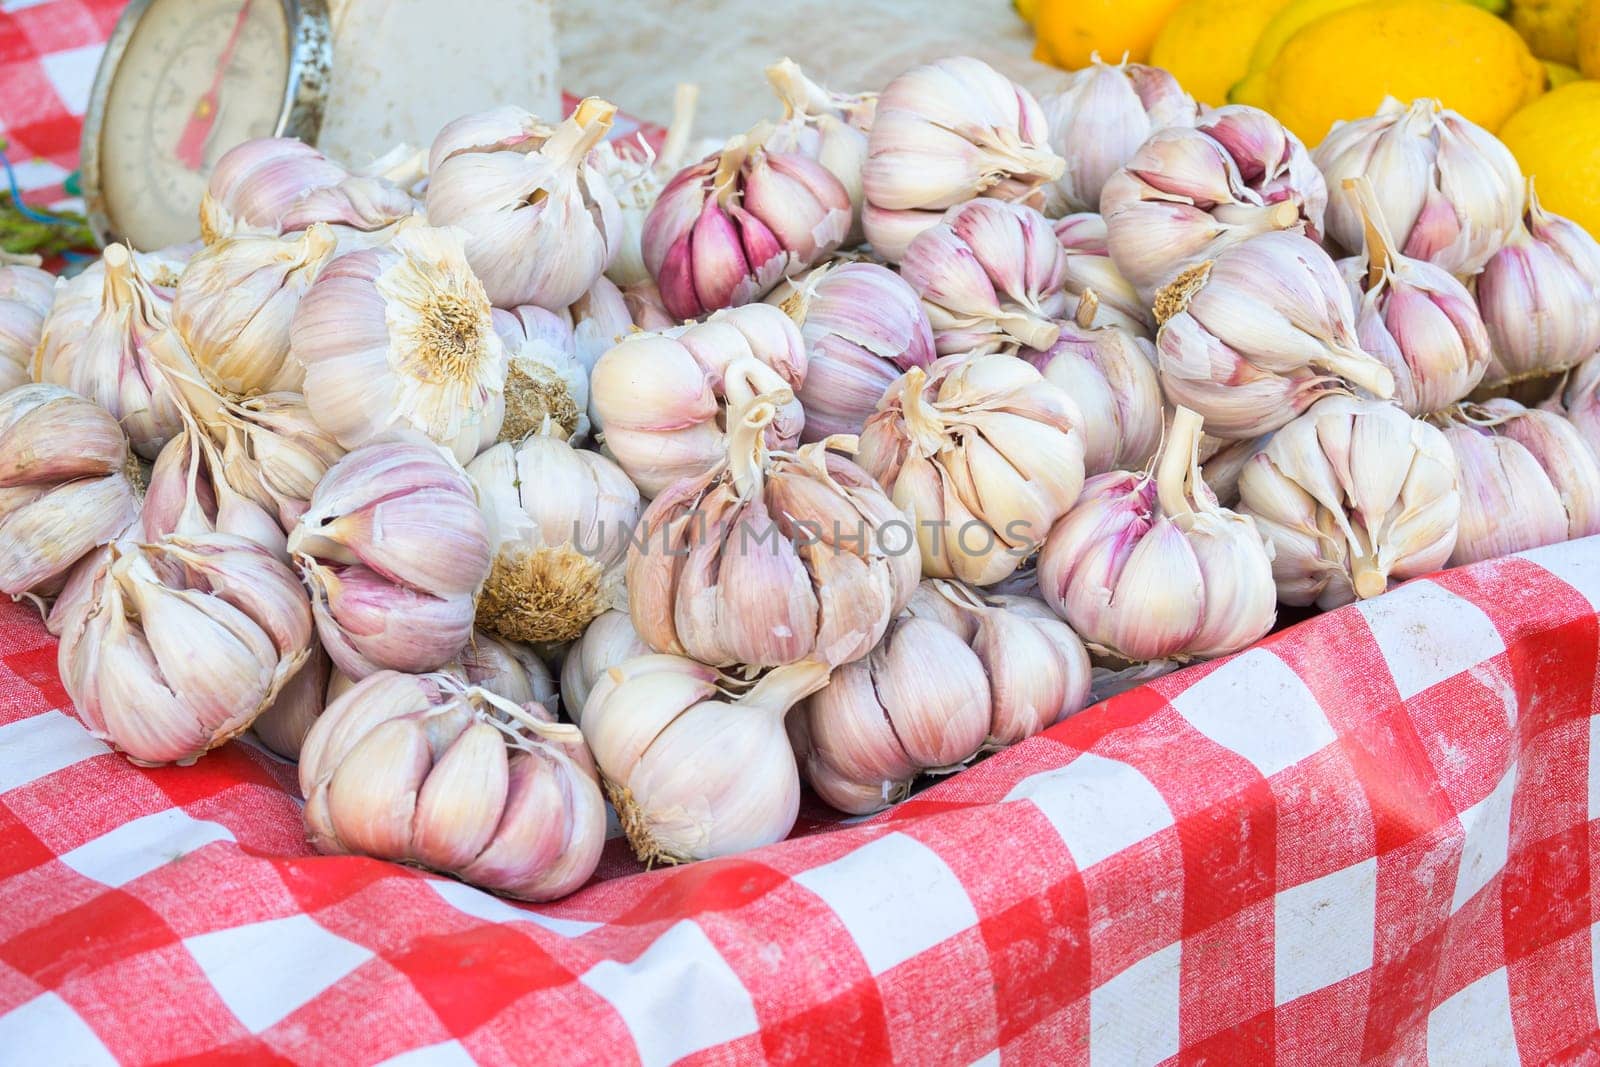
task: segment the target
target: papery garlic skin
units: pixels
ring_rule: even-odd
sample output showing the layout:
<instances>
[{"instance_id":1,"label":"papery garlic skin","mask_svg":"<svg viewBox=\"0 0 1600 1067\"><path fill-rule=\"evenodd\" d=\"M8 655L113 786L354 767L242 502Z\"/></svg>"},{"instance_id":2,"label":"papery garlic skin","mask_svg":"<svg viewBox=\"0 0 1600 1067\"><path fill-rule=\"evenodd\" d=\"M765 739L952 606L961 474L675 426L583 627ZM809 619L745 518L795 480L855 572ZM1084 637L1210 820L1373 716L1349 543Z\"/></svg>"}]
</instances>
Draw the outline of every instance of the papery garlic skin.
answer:
<instances>
[{"instance_id":1,"label":"papery garlic skin","mask_svg":"<svg viewBox=\"0 0 1600 1067\"><path fill-rule=\"evenodd\" d=\"M0 393L30 381L29 368L39 341L45 319L55 299L57 279L49 273L24 264L8 263L0 254Z\"/></svg>"},{"instance_id":2,"label":"papery garlic skin","mask_svg":"<svg viewBox=\"0 0 1600 1067\"><path fill-rule=\"evenodd\" d=\"M534 304L554 311L566 307L585 293L613 259L621 234L620 208L606 180L587 161L588 152L609 132L616 112L615 105L589 97L564 122L549 128L518 109L503 108L486 115L506 124L512 143L474 141L466 128L483 116L469 116L442 129L431 150L427 211L432 225L456 227L465 233L465 257L498 308Z\"/></svg>"},{"instance_id":3,"label":"papery garlic skin","mask_svg":"<svg viewBox=\"0 0 1600 1067\"><path fill-rule=\"evenodd\" d=\"M165 443L181 429L180 412L172 390L153 363L147 347L156 336L168 328L171 292L156 287L124 246L114 243L103 252L103 270L87 271L62 286L44 323L31 369L34 380L61 385L96 402L117 418L135 451L152 461Z\"/></svg>"},{"instance_id":4,"label":"papery garlic skin","mask_svg":"<svg viewBox=\"0 0 1600 1067\"><path fill-rule=\"evenodd\" d=\"M1052 215L1098 211L1104 184L1155 131L1169 126L1192 126L1199 112L1195 101L1166 70L1137 63L1108 64L1095 57L1089 66L1070 73L1062 89L1039 98L1049 128L1049 147L1066 161L1065 172L1048 187L1048 209Z\"/></svg>"},{"instance_id":5,"label":"papery garlic skin","mask_svg":"<svg viewBox=\"0 0 1600 1067\"><path fill-rule=\"evenodd\" d=\"M137 521L139 504L127 477L128 443L116 421L100 407L57 385L27 384L0 394L0 592L13 597L63 579L78 560L118 537Z\"/></svg>"},{"instance_id":6,"label":"papery garlic skin","mask_svg":"<svg viewBox=\"0 0 1600 1067\"><path fill-rule=\"evenodd\" d=\"M562 704L571 720L581 727L583 709L590 693L601 676L608 670L638 656L650 655L653 651L634 629L631 616L626 609L612 609L595 618L584 631L568 648L561 663L560 688Z\"/></svg>"},{"instance_id":7,"label":"papery garlic skin","mask_svg":"<svg viewBox=\"0 0 1600 1067\"><path fill-rule=\"evenodd\" d=\"M1419 98L1407 105L1388 97L1372 117L1337 123L1312 153L1332 193L1328 206L1326 231L1330 246L1355 254L1363 247L1363 223L1355 196L1343 187L1344 180L1367 176L1377 191L1385 226L1397 241L1396 252L1409 257L1426 260L1459 277L1476 273L1509 237L1522 208L1522 175L1512 153L1494 136L1433 99Z\"/></svg>"},{"instance_id":8,"label":"papery garlic skin","mask_svg":"<svg viewBox=\"0 0 1600 1067\"><path fill-rule=\"evenodd\" d=\"M287 562L286 538L276 515L234 487L221 456L205 432L192 424L167 443L152 466L140 516L141 533L146 541L157 541L169 534L193 535L219 533L240 537L258 545Z\"/></svg>"},{"instance_id":9,"label":"papery garlic skin","mask_svg":"<svg viewBox=\"0 0 1600 1067\"><path fill-rule=\"evenodd\" d=\"M656 333L629 334L599 359L591 377L591 407L595 422L602 427L605 447L646 497L654 496L679 479L702 476L726 456L726 404L731 390L748 398L759 392L771 396L778 409L767 439L770 447L786 450L798 442L805 415L793 392L803 384L808 364L804 342L794 322L782 310L762 303L717 312L707 320Z\"/></svg>"},{"instance_id":10,"label":"papery garlic skin","mask_svg":"<svg viewBox=\"0 0 1600 1067\"><path fill-rule=\"evenodd\" d=\"M313 642L309 657L297 672L283 685L272 704L255 719L251 728L258 740L271 751L288 760L298 760L306 735L331 700L328 691L332 663L320 645Z\"/></svg>"},{"instance_id":11,"label":"papery garlic skin","mask_svg":"<svg viewBox=\"0 0 1600 1067\"><path fill-rule=\"evenodd\" d=\"M1163 397L1156 369L1154 346L1147 340L1114 325L1093 326L1099 301L1092 290L1086 290L1075 322L1062 322L1057 342L1045 350L1024 349L1018 353L1071 398L1082 415L1085 474L1094 475L1113 470L1142 468L1159 448L1163 427Z\"/></svg>"},{"instance_id":12,"label":"papery garlic skin","mask_svg":"<svg viewBox=\"0 0 1600 1067\"><path fill-rule=\"evenodd\" d=\"M1038 577L1044 598L1094 652L1131 662L1169 658L1183 661L1213 657L1240 650L1268 632L1276 618L1271 551L1251 519L1218 506L1199 476L1196 450L1201 422L1196 413L1179 407L1155 475L1113 471L1087 480L1081 500L1051 531L1039 558Z\"/></svg>"},{"instance_id":13,"label":"papery garlic skin","mask_svg":"<svg viewBox=\"0 0 1600 1067\"><path fill-rule=\"evenodd\" d=\"M221 533L170 537L150 545L122 541L111 546L107 565L93 573L83 609L71 615L60 639L59 664L62 681L87 729L141 765L190 764L206 751L243 732L274 699L307 658L313 637L311 614L303 589L288 568L259 545Z\"/></svg>"},{"instance_id":14,"label":"papery garlic skin","mask_svg":"<svg viewBox=\"0 0 1600 1067\"><path fill-rule=\"evenodd\" d=\"M605 804L596 784L567 746L582 746L573 727L550 724L512 703L445 674L408 675L385 671L364 679L331 703L307 735L300 760L301 788L306 797L305 820L311 843L320 852L364 854L428 867L505 896L540 901L555 899L578 889L595 871L605 839Z\"/></svg>"},{"instance_id":15,"label":"papery garlic skin","mask_svg":"<svg viewBox=\"0 0 1600 1067\"><path fill-rule=\"evenodd\" d=\"M201 232L206 245L236 234L280 235L295 232L320 222L357 232L378 231L410 215L416 206L409 195L393 183L377 176L353 175L305 143L292 138L270 137L244 141L225 152L212 170L200 207Z\"/></svg>"},{"instance_id":16,"label":"papery garlic skin","mask_svg":"<svg viewBox=\"0 0 1600 1067\"><path fill-rule=\"evenodd\" d=\"M1596 457L1600 459L1600 360L1589 359L1571 371L1561 391L1543 407L1562 413L1578 431Z\"/></svg>"},{"instance_id":17,"label":"papery garlic skin","mask_svg":"<svg viewBox=\"0 0 1600 1067\"><path fill-rule=\"evenodd\" d=\"M1300 141L1270 114L1249 106L1231 105L1205 111L1192 128L1175 126L1155 132L1106 184L1098 207L1107 227L1109 252L1119 270L1147 300L1190 269L1255 236L1286 231L1319 241L1328 194L1323 178Z\"/></svg>"},{"instance_id":18,"label":"papery garlic skin","mask_svg":"<svg viewBox=\"0 0 1600 1067\"><path fill-rule=\"evenodd\" d=\"M681 320L675 317L666 309L658 289L651 279L628 287L623 295L633 326L648 332L659 332L684 324Z\"/></svg>"},{"instance_id":19,"label":"papery garlic skin","mask_svg":"<svg viewBox=\"0 0 1600 1067\"><path fill-rule=\"evenodd\" d=\"M329 468L345 454L345 450L314 421L302 396L292 393L272 393L252 397L228 407L231 417L220 431L222 438L221 455L230 483L265 508L274 512L282 529L290 530L305 512L317 484Z\"/></svg>"},{"instance_id":20,"label":"papery garlic skin","mask_svg":"<svg viewBox=\"0 0 1600 1067\"><path fill-rule=\"evenodd\" d=\"M401 430L415 430L448 448L464 463L495 440L502 422L507 359L505 347L494 328L488 296L466 262L459 236L448 230L408 224L386 246L348 253L328 264L299 303L291 330L291 357L305 367L305 395L313 417L348 450Z\"/></svg>"},{"instance_id":21,"label":"papery garlic skin","mask_svg":"<svg viewBox=\"0 0 1600 1067\"><path fill-rule=\"evenodd\" d=\"M1018 346L1049 348L1059 331L1055 321L1065 313L1064 285L1066 256L1047 219L1033 208L982 197L951 208L940 222L921 232L905 250L901 263L902 276L922 298L940 355L995 352Z\"/></svg>"},{"instance_id":22,"label":"papery garlic skin","mask_svg":"<svg viewBox=\"0 0 1600 1067\"><path fill-rule=\"evenodd\" d=\"M312 608L321 640L338 668L357 680L384 668L417 672L435 669L455 658L472 634L475 596L490 572L488 530L472 482L446 451L415 437L367 445L348 454L328 471L288 540L288 549L312 591Z\"/></svg>"},{"instance_id":23,"label":"papery garlic skin","mask_svg":"<svg viewBox=\"0 0 1600 1067\"><path fill-rule=\"evenodd\" d=\"M896 273L873 263L846 263L820 268L792 284L780 286L768 299L782 307L799 325L809 361L798 397L806 415L801 440L807 444L838 434L858 434L888 387L906 369L929 366L936 357L933 334L918 294Z\"/></svg>"},{"instance_id":24,"label":"papery garlic skin","mask_svg":"<svg viewBox=\"0 0 1600 1067\"><path fill-rule=\"evenodd\" d=\"M864 196L862 173L868 154L868 136L876 110L877 93L846 94L834 93L810 80L792 60L785 58L765 69L766 78L784 106L784 115L767 144L776 151L797 152L817 161L840 181L850 200L852 217L845 245L857 245L863 240L861 217Z\"/></svg>"},{"instance_id":25,"label":"papery garlic skin","mask_svg":"<svg viewBox=\"0 0 1600 1067\"><path fill-rule=\"evenodd\" d=\"M987 737L990 718L989 684L981 661L958 635L933 622L903 615L892 622L884 638L866 659L838 668L823 688L792 711L785 721L805 778L828 805L851 814L870 814L905 798L917 774L954 771L978 752Z\"/></svg>"},{"instance_id":26,"label":"papery garlic skin","mask_svg":"<svg viewBox=\"0 0 1600 1067\"><path fill-rule=\"evenodd\" d=\"M864 470L819 442L794 452L768 453L761 440L775 410L771 401L759 398L734 405L725 461L703 477L677 482L655 498L639 522L639 537L629 545L626 575L630 610L637 633L656 651L685 655L715 666L777 667L805 660L837 665L866 656L916 587L918 558L908 550L909 534L886 544L888 527L905 525L905 518Z\"/></svg>"},{"instance_id":27,"label":"papery garlic skin","mask_svg":"<svg viewBox=\"0 0 1600 1067\"><path fill-rule=\"evenodd\" d=\"M1163 388L1169 402L1192 408L1205 418L1205 433L1231 440L1257 437L1279 428L1324 395L1358 387L1384 400L1394 395L1394 376L1387 367L1359 347L1350 290L1333 262L1315 243L1295 233L1268 233L1219 253L1216 259L1191 269L1159 295L1155 309L1162 324L1155 340Z\"/></svg>"},{"instance_id":28,"label":"papery garlic skin","mask_svg":"<svg viewBox=\"0 0 1600 1067\"><path fill-rule=\"evenodd\" d=\"M244 235L222 238L197 253L181 274L171 304L171 322L193 360L211 386L231 396L247 396L276 391L300 391L305 371L290 355L290 332L296 307L325 265L335 256L338 241L327 225L317 224L291 237Z\"/></svg>"},{"instance_id":29,"label":"papery garlic skin","mask_svg":"<svg viewBox=\"0 0 1600 1067\"><path fill-rule=\"evenodd\" d=\"M1461 506L1456 459L1441 431L1388 403L1341 396L1326 397L1275 434L1270 442L1245 465L1238 481L1241 513L1251 516L1274 550L1272 566L1280 602L1297 606L1313 604L1325 610L1385 592L1391 584L1443 568L1455 545Z\"/></svg>"},{"instance_id":30,"label":"papery garlic skin","mask_svg":"<svg viewBox=\"0 0 1600 1067\"><path fill-rule=\"evenodd\" d=\"M588 291L567 309L572 322L575 353L586 374L591 374L599 357L633 331L633 318L623 292L608 279L601 276Z\"/></svg>"},{"instance_id":31,"label":"papery garlic skin","mask_svg":"<svg viewBox=\"0 0 1600 1067\"><path fill-rule=\"evenodd\" d=\"M1055 616L1044 602L1024 597L1001 597L969 604L963 609L977 613L978 625L971 644L988 676L992 700L985 747L996 748L1018 743L1083 710L1090 702L1091 668L1087 648L1072 628Z\"/></svg>"},{"instance_id":32,"label":"papery garlic skin","mask_svg":"<svg viewBox=\"0 0 1600 1067\"><path fill-rule=\"evenodd\" d=\"M1571 423L1555 412L1528 408L1504 398L1464 406L1445 416L1444 435L1458 462L1462 503L1458 537L1449 563L1456 566L1600 533L1600 462Z\"/></svg>"},{"instance_id":33,"label":"papery garlic skin","mask_svg":"<svg viewBox=\"0 0 1600 1067\"><path fill-rule=\"evenodd\" d=\"M1475 295L1487 329L1493 356L1483 380L1493 387L1567 369L1600 352L1600 304L1595 297L1600 288L1600 245L1581 225L1543 210L1529 180L1526 212L1512 227L1508 241L1494 253L1474 280Z\"/></svg>"},{"instance_id":34,"label":"papery garlic skin","mask_svg":"<svg viewBox=\"0 0 1600 1067\"><path fill-rule=\"evenodd\" d=\"M1038 103L1028 91L978 59L958 55L909 69L890 82L880 94L868 141L868 157L862 169L864 231L876 254L897 263L914 237L937 222L946 209L980 196L1043 205L1042 185L1060 177L1067 164L1048 147L1048 125Z\"/></svg>"},{"instance_id":35,"label":"papery garlic skin","mask_svg":"<svg viewBox=\"0 0 1600 1067\"><path fill-rule=\"evenodd\" d=\"M674 864L735 854L782 840L792 828L798 813L800 784L794 753L784 729L785 712L827 682L829 667L812 661L774 669L738 698L724 696L724 677L711 668L679 656L653 655L630 660L602 674L583 708L583 731L604 779L606 790L636 855L647 863Z\"/></svg>"},{"instance_id":36,"label":"papery garlic skin","mask_svg":"<svg viewBox=\"0 0 1600 1067\"><path fill-rule=\"evenodd\" d=\"M990 585L1010 575L1077 498L1083 484L1084 457L1083 416L1068 395L1024 361L1008 355L945 356L926 369L910 369L891 388L862 432L857 460L889 493L895 505L906 512L914 527L924 576L958 578L976 585Z\"/></svg>"},{"instance_id":37,"label":"papery garlic skin","mask_svg":"<svg viewBox=\"0 0 1600 1067\"><path fill-rule=\"evenodd\" d=\"M509 311L493 309L494 327L506 350L508 367L505 388L505 415L500 432L501 440L514 442L534 433L549 433L564 440L582 441L589 431L588 404L588 372L578 358L576 340L567 317L529 304Z\"/></svg>"},{"instance_id":38,"label":"papery garlic skin","mask_svg":"<svg viewBox=\"0 0 1600 1067\"><path fill-rule=\"evenodd\" d=\"M557 437L534 435L515 445L498 443L466 468L481 500L494 562L477 604L477 624L514 641L561 642L573 640L602 612L625 604L621 566L641 510L639 492L617 464L597 453L575 449Z\"/></svg>"},{"instance_id":39,"label":"papery garlic skin","mask_svg":"<svg viewBox=\"0 0 1600 1067\"><path fill-rule=\"evenodd\" d=\"M1059 218L1052 224L1058 240L1067 254L1063 285L1067 297L1066 312L1068 316L1076 315L1085 293L1092 290L1097 298L1097 321L1102 325L1117 325L1139 336L1153 337L1157 324L1153 308L1120 272L1108 252L1106 227L1102 216L1092 213L1076 213Z\"/></svg>"}]
</instances>

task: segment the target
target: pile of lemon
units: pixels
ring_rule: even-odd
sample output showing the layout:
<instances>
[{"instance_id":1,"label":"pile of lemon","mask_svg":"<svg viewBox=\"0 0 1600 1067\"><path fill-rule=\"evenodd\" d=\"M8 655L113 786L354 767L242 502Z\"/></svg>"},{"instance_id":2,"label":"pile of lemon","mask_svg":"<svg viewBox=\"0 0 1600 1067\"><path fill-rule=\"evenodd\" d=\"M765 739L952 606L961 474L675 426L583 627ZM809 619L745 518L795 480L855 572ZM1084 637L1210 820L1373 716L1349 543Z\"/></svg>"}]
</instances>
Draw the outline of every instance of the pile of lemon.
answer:
<instances>
[{"instance_id":1,"label":"pile of lemon","mask_svg":"<svg viewBox=\"0 0 1600 1067\"><path fill-rule=\"evenodd\" d=\"M1111 62L1123 58L1165 67L1203 104L1247 103L1270 111L1312 146L1338 121L1371 114L1385 97L1432 97L1503 137L1527 173L1536 174L1542 202L1600 235L1600 0L1241 0L1016 0L1019 12L1035 24L1038 59L1072 70L1087 64L1094 53Z\"/></svg>"}]
</instances>

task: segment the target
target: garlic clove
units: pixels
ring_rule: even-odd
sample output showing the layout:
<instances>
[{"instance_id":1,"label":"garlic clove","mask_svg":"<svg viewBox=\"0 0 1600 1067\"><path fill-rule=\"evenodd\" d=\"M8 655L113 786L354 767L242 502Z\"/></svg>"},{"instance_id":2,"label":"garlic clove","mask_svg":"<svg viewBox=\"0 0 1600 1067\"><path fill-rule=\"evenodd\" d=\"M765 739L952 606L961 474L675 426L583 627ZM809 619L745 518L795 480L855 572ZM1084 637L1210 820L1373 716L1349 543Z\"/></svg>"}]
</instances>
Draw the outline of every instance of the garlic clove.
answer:
<instances>
[{"instance_id":1,"label":"garlic clove","mask_svg":"<svg viewBox=\"0 0 1600 1067\"><path fill-rule=\"evenodd\" d=\"M448 869L467 865L487 847L496 832L508 794L508 776L504 736L494 727L480 720L467 728L438 756L417 792L409 842L409 854L432 867Z\"/></svg>"},{"instance_id":2,"label":"garlic clove","mask_svg":"<svg viewBox=\"0 0 1600 1067\"><path fill-rule=\"evenodd\" d=\"M392 582L363 566L327 567L302 561L302 570L311 592L317 631L335 664L352 678L361 679L384 667L413 672L432 670L455 657L471 636L474 613L471 595L434 596Z\"/></svg>"},{"instance_id":3,"label":"garlic clove","mask_svg":"<svg viewBox=\"0 0 1600 1067\"><path fill-rule=\"evenodd\" d=\"M610 610L597 617L568 649L561 663L560 688L562 704L572 722L582 726L582 710L593 687L605 671L631 658L649 654L651 648L639 637L627 610Z\"/></svg>"},{"instance_id":4,"label":"garlic clove","mask_svg":"<svg viewBox=\"0 0 1600 1067\"><path fill-rule=\"evenodd\" d=\"M331 828L346 848L377 855L408 856L419 790L428 774L431 759L428 740L419 723L412 719L393 719L379 724L359 740L335 769L326 786Z\"/></svg>"}]
</instances>

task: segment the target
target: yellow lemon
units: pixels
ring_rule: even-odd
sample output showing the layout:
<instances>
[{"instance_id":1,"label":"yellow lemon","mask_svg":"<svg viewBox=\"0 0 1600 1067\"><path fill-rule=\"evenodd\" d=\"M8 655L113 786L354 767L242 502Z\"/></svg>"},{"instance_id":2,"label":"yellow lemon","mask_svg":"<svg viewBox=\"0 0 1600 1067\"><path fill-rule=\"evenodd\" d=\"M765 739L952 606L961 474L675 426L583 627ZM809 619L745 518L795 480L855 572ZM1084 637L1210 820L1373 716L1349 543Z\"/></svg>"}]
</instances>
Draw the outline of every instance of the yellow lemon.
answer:
<instances>
[{"instance_id":1,"label":"yellow lemon","mask_svg":"<svg viewBox=\"0 0 1600 1067\"><path fill-rule=\"evenodd\" d=\"M1038 5L1038 0L1013 0L1013 6L1018 15L1026 22L1032 24L1035 20L1035 16Z\"/></svg>"},{"instance_id":2,"label":"yellow lemon","mask_svg":"<svg viewBox=\"0 0 1600 1067\"><path fill-rule=\"evenodd\" d=\"M1472 5L1445 0L1376 0L1317 19L1290 38L1265 74L1260 102L1311 146L1319 142L1335 121L1371 115L1387 95L1404 101L1431 96L1493 132L1512 114L1544 91L1546 74L1518 34L1505 22Z\"/></svg>"},{"instance_id":3,"label":"yellow lemon","mask_svg":"<svg viewBox=\"0 0 1600 1067\"><path fill-rule=\"evenodd\" d=\"M1581 80L1552 91L1512 115L1499 132L1526 174L1536 178L1540 201L1547 209L1577 221L1600 240L1600 81Z\"/></svg>"},{"instance_id":4,"label":"yellow lemon","mask_svg":"<svg viewBox=\"0 0 1600 1067\"><path fill-rule=\"evenodd\" d=\"M1180 0L1039 0L1034 19L1037 42L1034 57L1071 71L1087 66L1095 53L1108 63L1117 63L1125 57L1134 62L1147 62L1156 35Z\"/></svg>"},{"instance_id":5,"label":"yellow lemon","mask_svg":"<svg viewBox=\"0 0 1600 1067\"><path fill-rule=\"evenodd\" d=\"M1577 48L1577 65L1586 78L1600 79L1600 0L1589 0L1581 11L1576 26Z\"/></svg>"},{"instance_id":6,"label":"yellow lemon","mask_svg":"<svg viewBox=\"0 0 1600 1067\"><path fill-rule=\"evenodd\" d=\"M1524 39L1536 57L1569 65L1577 62L1577 22L1587 0L1515 0L1510 9L1510 23Z\"/></svg>"},{"instance_id":7,"label":"yellow lemon","mask_svg":"<svg viewBox=\"0 0 1600 1067\"><path fill-rule=\"evenodd\" d=\"M1182 0L1160 31L1151 50L1150 62L1171 72L1183 87L1202 103L1216 106L1226 103L1228 90L1245 75L1255 42L1261 31L1292 0Z\"/></svg>"},{"instance_id":8,"label":"yellow lemon","mask_svg":"<svg viewBox=\"0 0 1600 1067\"><path fill-rule=\"evenodd\" d=\"M1541 63L1545 68L1547 79L1547 88L1554 89L1581 79L1583 76L1581 72L1575 68L1561 63L1546 60Z\"/></svg>"}]
</instances>

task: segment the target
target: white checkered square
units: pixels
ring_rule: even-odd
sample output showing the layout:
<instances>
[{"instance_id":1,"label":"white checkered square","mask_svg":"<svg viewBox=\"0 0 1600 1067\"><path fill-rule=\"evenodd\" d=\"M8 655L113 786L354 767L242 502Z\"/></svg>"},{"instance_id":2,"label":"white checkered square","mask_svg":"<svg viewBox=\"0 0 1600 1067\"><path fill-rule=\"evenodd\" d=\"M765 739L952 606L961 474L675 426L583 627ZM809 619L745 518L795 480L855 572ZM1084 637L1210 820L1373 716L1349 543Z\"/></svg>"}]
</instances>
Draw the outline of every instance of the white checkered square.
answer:
<instances>
[{"instance_id":1,"label":"white checkered square","mask_svg":"<svg viewBox=\"0 0 1600 1067\"><path fill-rule=\"evenodd\" d=\"M1180 997L1181 943L1174 943L1134 964L1091 992L1089 1048L1091 1067L1150 1067L1175 1055L1180 1049Z\"/></svg>"},{"instance_id":2,"label":"white checkered square","mask_svg":"<svg viewBox=\"0 0 1600 1067\"><path fill-rule=\"evenodd\" d=\"M40 66L65 105L75 115L81 115L87 110L92 86L104 45L97 43L40 56Z\"/></svg>"},{"instance_id":3,"label":"white checkered square","mask_svg":"<svg viewBox=\"0 0 1600 1067\"><path fill-rule=\"evenodd\" d=\"M1500 1067L1521 1062L1517 1049L1507 970L1502 967L1467 986L1435 1008L1428 1018L1427 1049L1429 1063L1451 1067Z\"/></svg>"},{"instance_id":4,"label":"white checkered square","mask_svg":"<svg viewBox=\"0 0 1600 1067\"><path fill-rule=\"evenodd\" d=\"M0 794L89 758L110 752L110 748L90 735L77 720L60 711L52 710L0 727Z\"/></svg>"},{"instance_id":5,"label":"white checkered square","mask_svg":"<svg viewBox=\"0 0 1600 1067\"><path fill-rule=\"evenodd\" d=\"M176 861L212 842L235 840L228 829L214 822L193 819L182 810L174 808L132 820L85 844L62 855L60 861L84 876L113 887L119 887L168 863Z\"/></svg>"},{"instance_id":6,"label":"white checkered square","mask_svg":"<svg viewBox=\"0 0 1600 1067\"><path fill-rule=\"evenodd\" d=\"M1277 893L1274 904L1275 1004L1281 1005L1369 969L1373 964L1377 886L1377 862L1374 858Z\"/></svg>"},{"instance_id":7,"label":"white checkered square","mask_svg":"<svg viewBox=\"0 0 1600 1067\"><path fill-rule=\"evenodd\" d=\"M1241 654L1216 669L1170 700L1174 708L1201 733L1251 762L1267 778L1317 752L1336 739L1335 731L1309 688L1291 668L1269 650L1257 648Z\"/></svg>"},{"instance_id":8,"label":"white checkered square","mask_svg":"<svg viewBox=\"0 0 1600 1067\"><path fill-rule=\"evenodd\" d=\"M256 1034L266 1030L312 1000L373 956L371 951L331 933L306 915L296 915L190 937L183 942L221 999L247 1029Z\"/></svg>"},{"instance_id":9,"label":"white checkered square","mask_svg":"<svg viewBox=\"0 0 1600 1067\"><path fill-rule=\"evenodd\" d=\"M542 915L537 912L516 907L466 884L444 880L431 880L429 885L446 903L460 911L486 921L500 923L521 921L534 923L565 937L576 937L600 926L602 924Z\"/></svg>"},{"instance_id":10,"label":"white checkered square","mask_svg":"<svg viewBox=\"0 0 1600 1067\"><path fill-rule=\"evenodd\" d=\"M1516 784L1517 767L1513 764L1491 793L1458 816L1464 831L1463 852L1457 875L1451 908L1452 913L1459 910L1504 868L1509 852L1513 792Z\"/></svg>"},{"instance_id":11,"label":"white checkered square","mask_svg":"<svg viewBox=\"0 0 1600 1067\"><path fill-rule=\"evenodd\" d=\"M1081 871L1174 824L1172 813L1154 785L1131 765L1094 754L1082 754L1063 768L1035 774L1018 782L1005 797L1006 801L1029 799L1052 824Z\"/></svg>"},{"instance_id":12,"label":"white checkered square","mask_svg":"<svg viewBox=\"0 0 1600 1067\"><path fill-rule=\"evenodd\" d=\"M476 1067L477 1061L459 1041L452 1040L410 1050L382 1061L377 1067Z\"/></svg>"},{"instance_id":13,"label":"white checkered square","mask_svg":"<svg viewBox=\"0 0 1600 1067\"><path fill-rule=\"evenodd\" d=\"M54 993L43 993L0 1017L0 1063L12 1064L69 1065L77 1067L115 1067L117 1061L90 1027L61 997Z\"/></svg>"},{"instance_id":14,"label":"white checkered square","mask_svg":"<svg viewBox=\"0 0 1600 1067\"><path fill-rule=\"evenodd\" d=\"M1504 642L1494 624L1480 608L1428 580L1419 580L1356 605L1384 656L1401 699L1407 699L1505 650Z\"/></svg>"},{"instance_id":15,"label":"white checkered square","mask_svg":"<svg viewBox=\"0 0 1600 1067\"><path fill-rule=\"evenodd\" d=\"M1518 554L1542 567L1573 587L1590 602L1596 611L1600 611L1600 536L1535 548Z\"/></svg>"}]
</instances>

